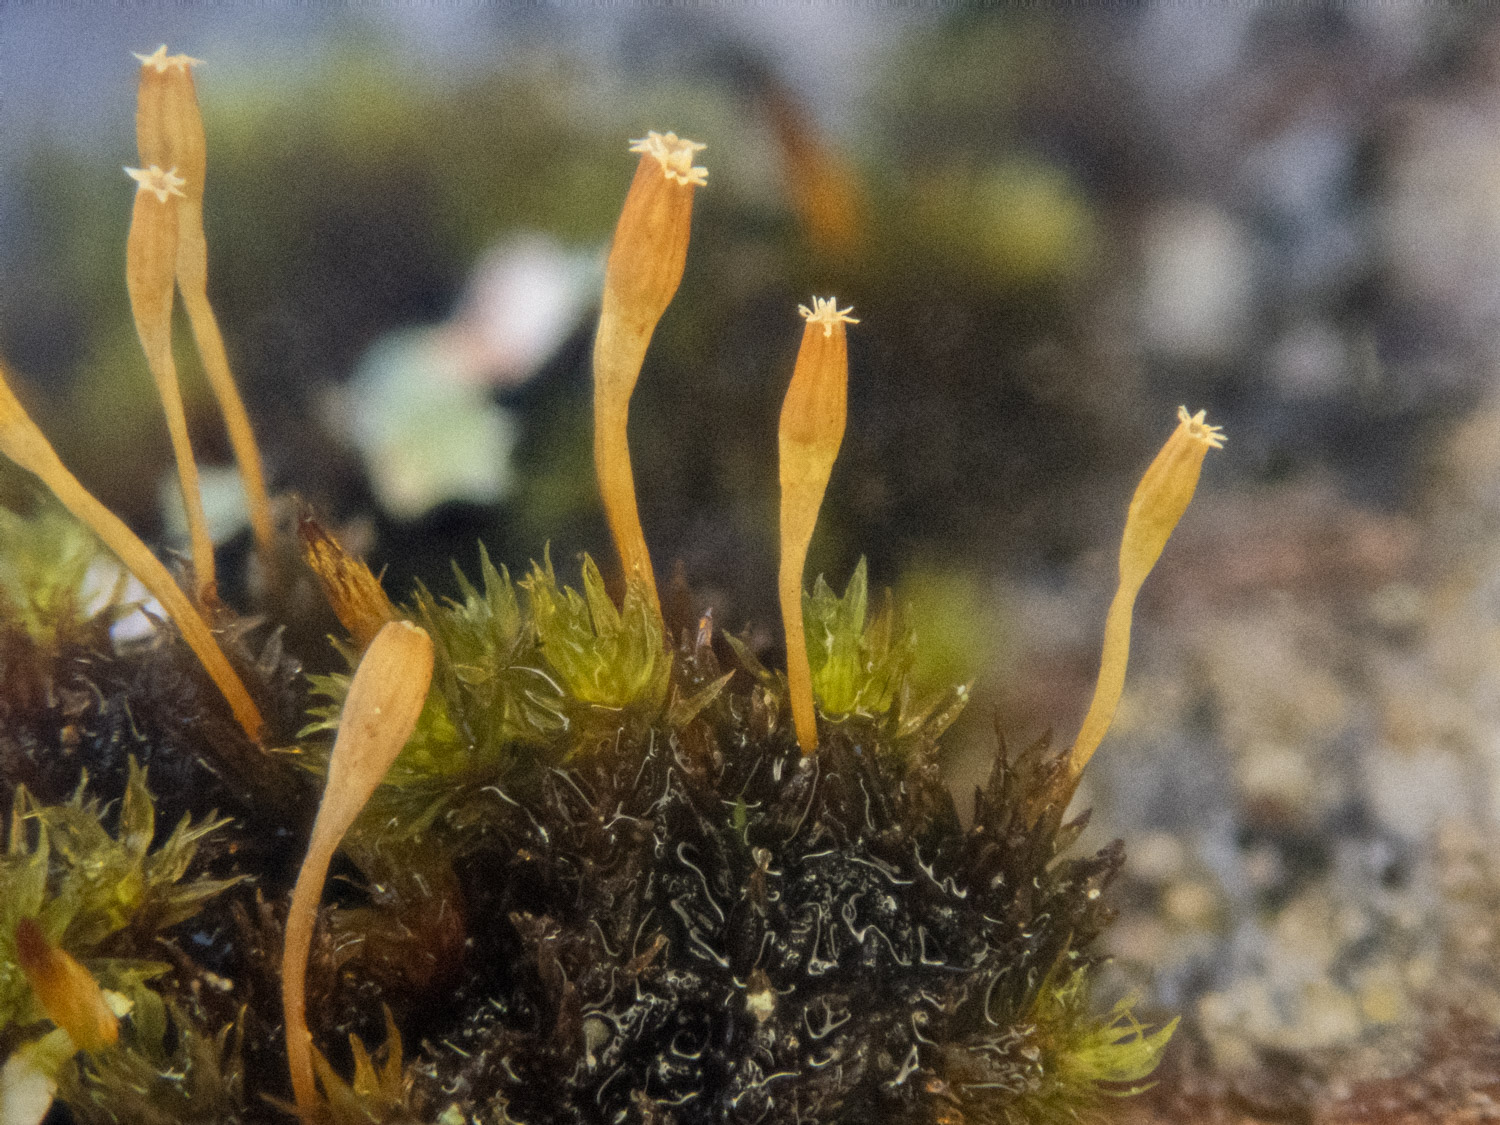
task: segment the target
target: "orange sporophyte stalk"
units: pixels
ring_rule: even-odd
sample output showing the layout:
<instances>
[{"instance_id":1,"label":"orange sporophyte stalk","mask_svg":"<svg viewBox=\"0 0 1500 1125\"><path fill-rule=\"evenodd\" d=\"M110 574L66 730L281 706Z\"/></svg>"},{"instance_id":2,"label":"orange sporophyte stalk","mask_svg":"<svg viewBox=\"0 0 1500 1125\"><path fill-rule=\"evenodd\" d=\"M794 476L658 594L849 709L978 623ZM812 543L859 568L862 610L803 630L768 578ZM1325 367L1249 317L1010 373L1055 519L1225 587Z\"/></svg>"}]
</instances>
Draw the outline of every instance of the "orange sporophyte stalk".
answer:
<instances>
[{"instance_id":1,"label":"orange sporophyte stalk","mask_svg":"<svg viewBox=\"0 0 1500 1125\"><path fill-rule=\"evenodd\" d=\"M1131 502L1120 549L1118 585L1106 619L1101 665L1093 699L1068 758L1068 781L1074 785L1108 730L1122 695L1129 652L1133 607L1138 591L1160 557L1169 538L1192 499L1207 451L1222 448L1225 439L1219 427L1206 424L1204 410L1190 416L1185 406L1178 409L1179 424L1145 472Z\"/></svg>"},{"instance_id":2,"label":"orange sporophyte stalk","mask_svg":"<svg viewBox=\"0 0 1500 1125\"><path fill-rule=\"evenodd\" d=\"M107 1003L99 984L88 970L68 953L50 943L37 922L31 918L21 918L15 929L17 961L48 1017L67 1033L77 1048L90 1052L115 1044L119 1034L118 1019Z\"/></svg>"},{"instance_id":3,"label":"orange sporophyte stalk","mask_svg":"<svg viewBox=\"0 0 1500 1125\"><path fill-rule=\"evenodd\" d=\"M694 188L706 184L707 169L693 165L694 155L706 146L670 134L649 133L629 150L642 155L618 221L607 261L603 296L594 352L595 408L595 459L605 513L628 582L644 589L655 613L660 616L660 605L652 566L638 512L627 435L629 405L653 331L676 292L684 270L690 231Z\"/></svg>"},{"instance_id":4,"label":"orange sporophyte stalk","mask_svg":"<svg viewBox=\"0 0 1500 1125\"><path fill-rule=\"evenodd\" d=\"M786 637L788 681L792 714L799 744L804 753L814 753L818 744L815 703L803 619L803 572L812 535L846 425L848 366L845 325L857 323L850 308L839 310L836 298L814 298L812 308L798 307L806 323L791 382L782 409L779 426L779 455L781 492L779 594Z\"/></svg>"},{"instance_id":5,"label":"orange sporophyte stalk","mask_svg":"<svg viewBox=\"0 0 1500 1125\"><path fill-rule=\"evenodd\" d=\"M251 741L258 741L264 725L261 714L224 654L199 610L147 546L119 519L82 486L61 461L54 449L17 399L0 370L0 452L41 479L70 513L91 529L128 570L135 575L162 606L228 702L235 717Z\"/></svg>"},{"instance_id":6,"label":"orange sporophyte stalk","mask_svg":"<svg viewBox=\"0 0 1500 1125\"><path fill-rule=\"evenodd\" d=\"M310 836L307 851L294 889L285 930L282 965L283 1006L288 1064L297 1106L305 1120L313 1120L318 1105L310 1033L306 1020L306 973L317 914L329 865L342 839L414 731L430 686L434 661L432 640L424 630L404 620L384 624L367 648L352 679L329 762L323 797Z\"/></svg>"},{"instance_id":7,"label":"orange sporophyte stalk","mask_svg":"<svg viewBox=\"0 0 1500 1125\"><path fill-rule=\"evenodd\" d=\"M172 321L178 236L178 213L174 198L182 195L183 178L154 164L142 169L125 170L138 183L127 244L127 290L138 335L162 404L175 456L188 525L197 601L207 603L217 597L213 547L203 510L198 474L190 443L185 412L172 349Z\"/></svg>"},{"instance_id":8,"label":"orange sporophyte stalk","mask_svg":"<svg viewBox=\"0 0 1500 1125\"><path fill-rule=\"evenodd\" d=\"M137 138L141 164L171 168L181 180L174 202L177 215L175 275L207 379L221 411L244 485L251 528L262 560L269 564L273 556L273 526L262 461L247 412L231 371L223 339L207 294L207 246L202 222L207 159L205 134L191 70L201 61L182 54L168 56L164 45L150 56L136 55L141 63L137 108Z\"/></svg>"}]
</instances>

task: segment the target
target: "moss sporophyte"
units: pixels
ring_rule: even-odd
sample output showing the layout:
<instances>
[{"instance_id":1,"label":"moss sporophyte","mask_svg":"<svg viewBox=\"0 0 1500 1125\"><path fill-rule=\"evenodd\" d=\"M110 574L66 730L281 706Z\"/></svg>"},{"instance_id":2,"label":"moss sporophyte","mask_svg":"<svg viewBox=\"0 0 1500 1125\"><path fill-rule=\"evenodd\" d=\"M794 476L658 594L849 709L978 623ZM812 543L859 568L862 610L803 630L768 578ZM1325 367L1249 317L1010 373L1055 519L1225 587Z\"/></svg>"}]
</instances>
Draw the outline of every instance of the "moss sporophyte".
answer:
<instances>
[{"instance_id":1,"label":"moss sporophyte","mask_svg":"<svg viewBox=\"0 0 1500 1125\"><path fill-rule=\"evenodd\" d=\"M637 510L626 433L629 401L653 333L683 276L701 144L654 132L630 146L641 157L610 250L595 350L595 452L601 495L624 576L618 603L588 557L579 590L560 585L548 558L516 582L481 550L479 585L458 574L459 598L392 601L373 574L310 515L300 522L301 555L342 624L352 673L311 677L218 597L204 538L176 577L69 473L6 383L0 385L0 451L41 480L67 511L0 512L0 780L11 803L0 890L0 1121L155 1122L706 1123L1071 1122L1150 1074L1175 1025L1144 1029L1124 1003L1100 1014L1088 998L1099 960L1091 945L1111 918L1102 893L1124 861L1119 843L1091 856L1068 856L1087 819L1065 815L1082 770L1104 736L1122 691L1134 598L1187 505L1218 430L1186 410L1129 505L1095 701L1074 743L999 753L966 828L937 773L938 738L967 700L967 685L920 699L910 677L922 622L870 606L862 562L841 596L802 570L845 424L852 311L823 296L808 305L780 424L781 600L789 661L784 675L710 622L665 618ZM147 365L166 407L190 514L198 501L173 368L172 308L179 292L233 435L270 581L297 580L276 557L256 450L208 303L201 215L206 154L188 58L160 50L141 59L135 204L127 244L127 286ZM82 589L104 552L141 580L162 613L145 640L116 637L123 583L102 599Z\"/></svg>"}]
</instances>

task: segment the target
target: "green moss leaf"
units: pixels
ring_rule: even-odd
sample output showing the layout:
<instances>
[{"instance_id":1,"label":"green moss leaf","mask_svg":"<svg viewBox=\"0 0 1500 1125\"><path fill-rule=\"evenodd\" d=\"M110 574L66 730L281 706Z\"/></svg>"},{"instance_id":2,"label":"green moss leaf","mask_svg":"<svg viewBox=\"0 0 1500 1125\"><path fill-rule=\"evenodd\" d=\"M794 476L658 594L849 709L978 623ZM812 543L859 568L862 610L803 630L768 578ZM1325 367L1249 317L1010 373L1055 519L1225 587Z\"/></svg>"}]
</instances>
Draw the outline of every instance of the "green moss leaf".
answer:
<instances>
[{"instance_id":1,"label":"green moss leaf","mask_svg":"<svg viewBox=\"0 0 1500 1125\"><path fill-rule=\"evenodd\" d=\"M185 817L158 849L151 850L155 817L145 772L133 761L113 834L104 825L106 810L97 800L85 799L83 783L69 802L54 806L39 806L24 789L18 789L11 816L6 853L0 857L0 1036L9 1027L22 1027L45 1018L16 959L15 928L22 918L36 918L47 938L81 961L105 988L127 993L168 968L158 961L128 954L150 950L155 934L195 915L203 902L239 880L184 879L203 837L226 822L209 821L194 825ZM113 956L98 955L108 938Z\"/></svg>"},{"instance_id":2,"label":"green moss leaf","mask_svg":"<svg viewBox=\"0 0 1500 1125\"><path fill-rule=\"evenodd\" d=\"M867 564L862 557L841 597L819 576L810 594L804 594L804 628L815 695L824 714L835 720L852 716L886 720L890 737L898 741L917 736L933 740L956 718L968 700L968 684L922 698L914 686L912 672L917 659L918 637L898 612L888 590L872 616L869 607Z\"/></svg>"},{"instance_id":3,"label":"green moss leaf","mask_svg":"<svg viewBox=\"0 0 1500 1125\"><path fill-rule=\"evenodd\" d=\"M1087 1105L1099 1095L1126 1096L1145 1089L1137 1084L1154 1072L1178 1024L1178 1018L1150 1031L1132 1014L1136 997L1122 997L1104 1017L1091 1015L1089 969L1081 968L1068 972L1059 986L1042 986L1032 1016L1046 1053L1047 1098L1061 1104Z\"/></svg>"},{"instance_id":4,"label":"green moss leaf","mask_svg":"<svg viewBox=\"0 0 1500 1125\"><path fill-rule=\"evenodd\" d=\"M116 621L134 611L135 605L121 601L125 585L125 574L86 528L56 506L45 506L35 516L25 516L0 507L0 620L20 628L38 647L55 648L65 644L97 642ZM90 570L109 576L91 586Z\"/></svg>"},{"instance_id":5,"label":"green moss leaf","mask_svg":"<svg viewBox=\"0 0 1500 1125\"><path fill-rule=\"evenodd\" d=\"M121 1121L152 1125L233 1125L244 1118L243 1078L240 1057L240 1027L231 1024L212 1033L181 1007L168 1003L148 987L138 986L130 990L131 1008L117 1049L77 1058L62 1074L58 1093L80 1125L115 1125Z\"/></svg>"},{"instance_id":6,"label":"green moss leaf","mask_svg":"<svg viewBox=\"0 0 1500 1125\"><path fill-rule=\"evenodd\" d=\"M664 706L672 658L666 650L662 628L643 592L633 587L627 589L623 607L618 610L609 597L596 563L584 556L582 593L558 584L549 558L534 567L524 583L543 657L556 674L567 696L576 703L618 710L635 706L654 715Z\"/></svg>"}]
</instances>

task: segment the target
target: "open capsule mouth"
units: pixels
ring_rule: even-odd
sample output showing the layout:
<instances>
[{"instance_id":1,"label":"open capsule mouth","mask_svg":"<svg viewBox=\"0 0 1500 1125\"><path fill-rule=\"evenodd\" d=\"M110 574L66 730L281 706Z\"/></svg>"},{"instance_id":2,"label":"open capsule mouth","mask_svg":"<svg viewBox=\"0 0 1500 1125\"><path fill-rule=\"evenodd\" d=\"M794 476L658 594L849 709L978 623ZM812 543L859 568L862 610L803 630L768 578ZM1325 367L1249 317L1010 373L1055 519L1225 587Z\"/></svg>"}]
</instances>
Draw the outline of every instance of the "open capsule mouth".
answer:
<instances>
[{"instance_id":1,"label":"open capsule mouth","mask_svg":"<svg viewBox=\"0 0 1500 1125\"><path fill-rule=\"evenodd\" d=\"M664 176L682 186L704 186L707 182L707 168L693 164L696 153L705 149L706 144L680 138L673 132L662 134L651 130L646 137L631 141L630 152L651 155L660 163Z\"/></svg>"}]
</instances>

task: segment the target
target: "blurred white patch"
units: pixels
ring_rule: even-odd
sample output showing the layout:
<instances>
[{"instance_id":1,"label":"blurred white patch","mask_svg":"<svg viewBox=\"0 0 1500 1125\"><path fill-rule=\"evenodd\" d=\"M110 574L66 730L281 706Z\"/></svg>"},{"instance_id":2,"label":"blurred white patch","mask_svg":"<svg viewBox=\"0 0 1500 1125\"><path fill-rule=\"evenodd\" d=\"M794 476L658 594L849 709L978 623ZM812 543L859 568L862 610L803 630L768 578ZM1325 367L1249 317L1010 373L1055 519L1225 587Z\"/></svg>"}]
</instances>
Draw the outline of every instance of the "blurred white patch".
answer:
<instances>
[{"instance_id":1,"label":"blurred white patch","mask_svg":"<svg viewBox=\"0 0 1500 1125\"><path fill-rule=\"evenodd\" d=\"M517 385L530 378L571 332L602 287L602 262L594 252L568 252L552 239L531 232L494 247L477 263L451 325L472 341L466 374L495 386Z\"/></svg>"},{"instance_id":2,"label":"blurred white patch","mask_svg":"<svg viewBox=\"0 0 1500 1125\"><path fill-rule=\"evenodd\" d=\"M1244 232L1226 213L1207 204L1179 203L1158 211L1144 226L1142 248L1142 327L1150 346L1175 358L1190 361L1211 361L1229 357L1242 345L1248 326L1253 283L1252 249Z\"/></svg>"},{"instance_id":3,"label":"blurred white patch","mask_svg":"<svg viewBox=\"0 0 1500 1125\"><path fill-rule=\"evenodd\" d=\"M1384 746L1373 747L1367 753L1363 768L1366 798L1380 825L1400 837L1414 841L1424 839L1448 819L1461 820L1475 813L1476 798L1484 799L1472 789L1472 773L1456 753L1441 747L1429 745L1407 752Z\"/></svg>"},{"instance_id":4,"label":"blurred white patch","mask_svg":"<svg viewBox=\"0 0 1500 1125\"><path fill-rule=\"evenodd\" d=\"M248 525L248 510L239 471L232 465L199 465L198 469L202 504L210 538L217 544L223 543ZM158 500L163 517L165 534L172 543L183 545L190 541L179 479L174 469L170 469L158 482Z\"/></svg>"},{"instance_id":5,"label":"blurred white patch","mask_svg":"<svg viewBox=\"0 0 1500 1125\"><path fill-rule=\"evenodd\" d=\"M57 1087L56 1077L62 1067L77 1051L66 1031L57 1029L36 1041L23 1045L11 1055L0 1069L0 1125L37 1125L46 1115L51 1106Z\"/></svg>"},{"instance_id":6,"label":"blurred white patch","mask_svg":"<svg viewBox=\"0 0 1500 1125\"><path fill-rule=\"evenodd\" d=\"M118 602L138 606L135 611L116 622L109 632L115 644L144 638L155 628L147 613L159 619L165 619L165 610L135 576L127 572L113 556L101 554L89 567L80 590L80 601L86 613L93 614L102 610L119 595ZM0 1125L4 1125L5 1119L0 1116Z\"/></svg>"},{"instance_id":7,"label":"blurred white patch","mask_svg":"<svg viewBox=\"0 0 1500 1125\"><path fill-rule=\"evenodd\" d=\"M490 401L485 387L462 379L463 369L453 366L440 329L412 329L385 337L368 352L347 392L340 415L348 438L362 454L380 505L396 518L413 519L445 501L458 500L487 504L505 498L512 486L511 456L518 430L509 413Z\"/></svg>"},{"instance_id":8,"label":"blurred white patch","mask_svg":"<svg viewBox=\"0 0 1500 1125\"><path fill-rule=\"evenodd\" d=\"M0 1121L7 1125L37 1125L50 1109L56 1089L56 1082L40 1070L25 1052L18 1052L9 1058L0 1070Z\"/></svg>"},{"instance_id":9,"label":"blurred white patch","mask_svg":"<svg viewBox=\"0 0 1500 1125\"><path fill-rule=\"evenodd\" d=\"M515 485L511 458L520 430L512 414L491 400L493 388L518 385L530 378L571 332L601 284L598 255L570 253L540 235L526 235L495 248L480 261L453 318L439 325L395 332L376 343L365 356L349 385L330 401L330 423L362 454L379 502L394 517L410 520L447 501L494 503L503 500Z\"/></svg>"},{"instance_id":10,"label":"blurred white patch","mask_svg":"<svg viewBox=\"0 0 1500 1125\"><path fill-rule=\"evenodd\" d=\"M1402 298L1428 305L1480 332L1492 336L1492 326L1500 313L1500 130L1499 95L1487 90L1472 102L1418 103L1407 114L1393 146L1387 186L1376 229L1393 291Z\"/></svg>"}]
</instances>

